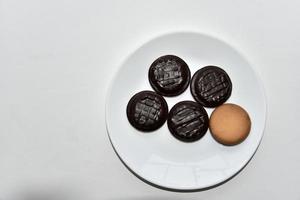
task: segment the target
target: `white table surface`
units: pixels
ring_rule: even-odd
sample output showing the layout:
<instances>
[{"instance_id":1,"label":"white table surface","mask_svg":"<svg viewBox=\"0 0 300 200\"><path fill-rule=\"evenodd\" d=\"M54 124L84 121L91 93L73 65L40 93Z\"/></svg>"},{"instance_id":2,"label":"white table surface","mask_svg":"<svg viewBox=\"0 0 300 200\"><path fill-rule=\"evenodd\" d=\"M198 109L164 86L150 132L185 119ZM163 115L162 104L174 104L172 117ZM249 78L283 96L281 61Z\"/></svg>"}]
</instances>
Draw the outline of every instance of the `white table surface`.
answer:
<instances>
[{"instance_id":1,"label":"white table surface","mask_svg":"<svg viewBox=\"0 0 300 200\"><path fill-rule=\"evenodd\" d=\"M170 1L159 0L145 1L113 0L109 1L93 0L51 0L46 1L32 0L0 0L0 200L30 192L34 193L40 191L68 196L69 198L123 200L149 200L232 199L300 199L299 187L300 183L300 133L299 129L300 109L300 68L299 64L300 50L300 1L295 0L283 1L259 0L245 1L232 0L222 1L213 0L183 1L176 0ZM111 79L122 61L140 45L161 34L183 30L196 31L212 35L224 40L244 54L260 74L265 87L268 103L268 115L264 138L256 154L248 166L237 176L228 182L214 189L193 193L177 193L161 190L148 185L138 179L127 170L118 159L110 145L106 132L104 107L106 92Z\"/></svg>"}]
</instances>

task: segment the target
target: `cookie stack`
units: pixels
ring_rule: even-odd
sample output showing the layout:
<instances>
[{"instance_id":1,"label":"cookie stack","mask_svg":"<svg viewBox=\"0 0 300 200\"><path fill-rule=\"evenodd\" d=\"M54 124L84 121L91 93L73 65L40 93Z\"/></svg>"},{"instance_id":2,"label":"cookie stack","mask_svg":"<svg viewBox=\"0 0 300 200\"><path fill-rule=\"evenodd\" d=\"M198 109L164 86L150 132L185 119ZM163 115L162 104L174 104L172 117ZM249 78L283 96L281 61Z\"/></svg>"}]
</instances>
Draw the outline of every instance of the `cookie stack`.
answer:
<instances>
[{"instance_id":1,"label":"cookie stack","mask_svg":"<svg viewBox=\"0 0 300 200\"><path fill-rule=\"evenodd\" d=\"M141 131L146 132L154 131L161 127L166 121L171 134L180 141L187 142L194 142L200 140L206 133L209 128L214 139L221 144L229 146L238 144L245 140L249 134L251 127L251 121L247 112L241 107L235 104L225 103L231 95L232 91L232 83L228 74L222 68L215 66L207 66L200 69L191 77L190 69L185 61L177 56L173 55L166 55L160 57L153 62L149 68L148 77L150 84L155 92L151 91L142 91L134 95L129 101L127 108L127 116L129 121L132 126ZM169 112L167 103L163 96L168 97L172 97L180 95L190 86L191 93L195 101L182 101L175 104ZM215 108L209 118L205 108Z\"/></svg>"}]
</instances>

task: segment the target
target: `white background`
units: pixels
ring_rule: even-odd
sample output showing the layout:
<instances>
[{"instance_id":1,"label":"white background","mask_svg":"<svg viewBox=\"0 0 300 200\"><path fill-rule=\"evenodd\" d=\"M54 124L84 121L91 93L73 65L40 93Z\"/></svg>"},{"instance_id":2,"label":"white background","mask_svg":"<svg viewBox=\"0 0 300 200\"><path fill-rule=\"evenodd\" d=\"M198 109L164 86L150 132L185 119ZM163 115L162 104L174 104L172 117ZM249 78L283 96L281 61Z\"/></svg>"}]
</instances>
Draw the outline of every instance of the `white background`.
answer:
<instances>
[{"instance_id":1,"label":"white background","mask_svg":"<svg viewBox=\"0 0 300 200\"><path fill-rule=\"evenodd\" d=\"M42 190L50 193L58 190L65 195L86 199L134 200L229 199L300 199L300 157L299 153L300 141L299 123L300 115L300 72L299 68L300 46L300 1L294 0L285 1L257 0L248 1L229 0L225 1L209 0L188 1L138 0L134 1L66 0L0 0L0 199L28 190L35 191ZM268 103L268 114L265 135L258 151L248 166L237 176L227 183L211 190L193 193L175 193L157 189L142 182L130 173L117 158L109 142L106 132L104 107L106 92L110 81L122 61L132 52L142 44L159 35L182 30L197 31L215 36L227 42L243 53L261 76L265 87Z\"/></svg>"}]
</instances>

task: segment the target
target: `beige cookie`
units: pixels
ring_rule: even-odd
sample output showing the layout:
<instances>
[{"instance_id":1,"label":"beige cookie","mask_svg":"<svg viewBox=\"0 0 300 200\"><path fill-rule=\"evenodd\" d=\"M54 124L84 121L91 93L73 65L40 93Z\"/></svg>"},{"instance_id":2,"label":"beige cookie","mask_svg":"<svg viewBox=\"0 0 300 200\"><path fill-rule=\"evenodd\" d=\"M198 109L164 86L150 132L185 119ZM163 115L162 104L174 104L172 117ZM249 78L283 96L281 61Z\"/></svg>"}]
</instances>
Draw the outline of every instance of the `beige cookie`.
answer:
<instances>
[{"instance_id":1,"label":"beige cookie","mask_svg":"<svg viewBox=\"0 0 300 200\"><path fill-rule=\"evenodd\" d=\"M231 146L232 145L236 145L242 142L246 139L249 134L251 127L251 121L249 116L247 112L241 107L237 105L227 103L229 104L224 104L216 108L212 113L210 118L209 127L211 133L215 140L222 144Z\"/></svg>"}]
</instances>

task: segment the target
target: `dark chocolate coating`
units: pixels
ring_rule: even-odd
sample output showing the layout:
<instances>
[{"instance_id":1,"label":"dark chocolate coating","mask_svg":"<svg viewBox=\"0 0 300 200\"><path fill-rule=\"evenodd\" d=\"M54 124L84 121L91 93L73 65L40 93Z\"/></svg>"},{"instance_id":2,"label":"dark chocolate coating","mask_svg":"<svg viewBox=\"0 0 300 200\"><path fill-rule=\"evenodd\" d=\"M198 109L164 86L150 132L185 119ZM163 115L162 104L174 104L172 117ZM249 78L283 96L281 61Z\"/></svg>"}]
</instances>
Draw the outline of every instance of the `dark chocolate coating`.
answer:
<instances>
[{"instance_id":1,"label":"dark chocolate coating","mask_svg":"<svg viewBox=\"0 0 300 200\"><path fill-rule=\"evenodd\" d=\"M184 92L188 86L191 78L190 71L188 66L185 61L178 57L173 55L167 55L160 57L154 61L151 65L149 69L148 75L149 81L154 90L158 93L164 96L175 96L180 94Z\"/></svg>"},{"instance_id":2,"label":"dark chocolate coating","mask_svg":"<svg viewBox=\"0 0 300 200\"><path fill-rule=\"evenodd\" d=\"M168 115L168 107L166 102L164 98L158 94L154 92L150 91L143 91L136 94L132 97L127 105L127 116L129 121L132 126L139 130L147 132L156 130L162 126L166 120Z\"/></svg>"},{"instance_id":3,"label":"dark chocolate coating","mask_svg":"<svg viewBox=\"0 0 300 200\"><path fill-rule=\"evenodd\" d=\"M206 107L216 107L222 104L230 97L232 89L232 83L227 73L222 69L218 67L214 66L207 66L200 69L193 75L191 82L191 87L190 85L192 95L196 101Z\"/></svg>"},{"instance_id":4,"label":"dark chocolate coating","mask_svg":"<svg viewBox=\"0 0 300 200\"><path fill-rule=\"evenodd\" d=\"M169 113L167 124L170 131L174 137L184 142L192 142L196 141L200 139L204 136L208 129L209 124L209 120L208 115L205 109L199 104L195 102L191 101L183 101L178 103L173 106Z\"/></svg>"}]
</instances>

